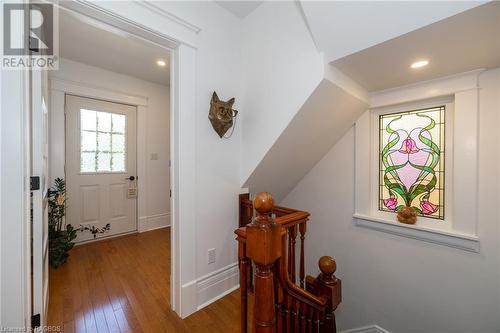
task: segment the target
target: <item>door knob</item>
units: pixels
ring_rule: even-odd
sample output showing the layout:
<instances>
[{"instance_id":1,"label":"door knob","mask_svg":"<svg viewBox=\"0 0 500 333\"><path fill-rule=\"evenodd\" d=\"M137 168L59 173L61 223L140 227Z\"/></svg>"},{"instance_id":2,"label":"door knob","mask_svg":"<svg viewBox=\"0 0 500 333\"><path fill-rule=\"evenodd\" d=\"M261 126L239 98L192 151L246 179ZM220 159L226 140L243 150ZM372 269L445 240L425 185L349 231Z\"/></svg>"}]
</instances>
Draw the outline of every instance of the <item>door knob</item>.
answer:
<instances>
[{"instance_id":1,"label":"door knob","mask_svg":"<svg viewBox=\"0 0 500 333\"><path fill-rule=\"evenodd\" d=\"M135 179L135 177L133 176L129 176L131 177L126 178L126 180L134 181Z\"/></svg>"}]
</instances>

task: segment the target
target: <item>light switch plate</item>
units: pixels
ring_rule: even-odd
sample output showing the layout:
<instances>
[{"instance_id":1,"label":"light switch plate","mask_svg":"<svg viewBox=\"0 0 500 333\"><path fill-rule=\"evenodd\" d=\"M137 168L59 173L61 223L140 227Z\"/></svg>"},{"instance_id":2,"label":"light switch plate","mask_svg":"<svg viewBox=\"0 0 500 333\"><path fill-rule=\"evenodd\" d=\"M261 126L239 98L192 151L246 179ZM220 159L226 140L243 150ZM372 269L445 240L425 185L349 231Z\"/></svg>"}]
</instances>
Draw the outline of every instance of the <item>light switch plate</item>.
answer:
<instances>
[{"instance_id":1,"label":"light switch plate","mask_svg":"<svg viewBox=\"0 0 500 333\"><path fill-rule=\"evenodd\" d=\"M215 263L216 259L216 249L214 248L212 248L208 250L208 264L212 264Z\"/></svg>"}]
</instances>

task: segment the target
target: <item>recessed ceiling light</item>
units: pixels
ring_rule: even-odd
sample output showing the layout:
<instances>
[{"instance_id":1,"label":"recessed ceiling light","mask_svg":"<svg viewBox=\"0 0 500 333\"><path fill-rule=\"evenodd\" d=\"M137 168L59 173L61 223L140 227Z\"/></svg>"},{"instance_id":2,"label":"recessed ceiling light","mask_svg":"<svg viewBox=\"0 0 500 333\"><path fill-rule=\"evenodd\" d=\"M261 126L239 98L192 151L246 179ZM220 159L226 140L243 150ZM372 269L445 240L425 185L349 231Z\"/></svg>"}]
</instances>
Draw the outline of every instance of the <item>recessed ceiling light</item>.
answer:
<instances>
[{"instance_id":1,"label":"recessed ceiling light","mask_svg":"<svg viewBox=\"0 0 500 333\"><path fill-rule=\"evenodd\" d=\"M163 60L158 60L157 63L157 65L162 67L166 66L166 62Z\"/></svg>"},{"instance_id":2,"label":"recessed ceiling light","mask_svg":"<svg viewBox=\"0 0 500 333\"><path fill-rule=\"evenodd\" d=\"M429 63L429 61L427 60L419 60L421 61L417 61L413 63L412 63L410 67L413 69L416 69L424 67L428 65Z\"/></svg>"}]
</instances>

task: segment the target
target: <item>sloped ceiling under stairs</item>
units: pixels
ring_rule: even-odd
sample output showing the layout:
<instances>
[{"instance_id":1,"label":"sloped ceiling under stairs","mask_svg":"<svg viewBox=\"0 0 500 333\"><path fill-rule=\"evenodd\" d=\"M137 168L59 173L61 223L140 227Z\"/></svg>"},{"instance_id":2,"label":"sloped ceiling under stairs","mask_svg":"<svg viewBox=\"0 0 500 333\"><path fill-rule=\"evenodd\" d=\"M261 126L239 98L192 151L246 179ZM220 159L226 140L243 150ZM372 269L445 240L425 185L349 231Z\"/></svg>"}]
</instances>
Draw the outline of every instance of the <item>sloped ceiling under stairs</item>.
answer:
<instances>
[{"instance_id":1,"label":"sloped ceiling under stairs","mask_svg":"<svg viewBox=\"0 0 500 333\"><path fill-rule=\"evenodd\" d=\"M287 194L348 130L362 113L367 110L368 106L365 102L355 97L337 85L325 78L320 83L293 118L289 124L249 177L246 183L251 193L263 191L271 192L277 202L283 199Z\"/></svg>"}]
</instances>

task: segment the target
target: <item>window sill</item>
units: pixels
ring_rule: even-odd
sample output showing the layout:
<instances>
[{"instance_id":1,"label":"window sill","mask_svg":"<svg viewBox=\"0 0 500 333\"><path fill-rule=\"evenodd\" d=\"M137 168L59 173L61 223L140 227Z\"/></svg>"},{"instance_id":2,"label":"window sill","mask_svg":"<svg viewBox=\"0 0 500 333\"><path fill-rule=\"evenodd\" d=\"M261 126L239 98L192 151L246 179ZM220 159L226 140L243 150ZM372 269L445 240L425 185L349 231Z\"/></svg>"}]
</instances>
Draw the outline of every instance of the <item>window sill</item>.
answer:
<instances>
[{"instance_id":1,"label":"window sill","mask_svg":"<svg viewBox=\"0 0 500 333\"><path fill-rule=\"evenodd\" d=\"M413 225L409 225L400 223L396 223L387 219L360 214L355 213L353 216L355 220L356 225L362 227L406 237L442 245L448 246L467 251L479 253L480 248L479 239L476 235L463 234L455 232L436 230L424 227Z\"/></svg>"}]
</instances>

